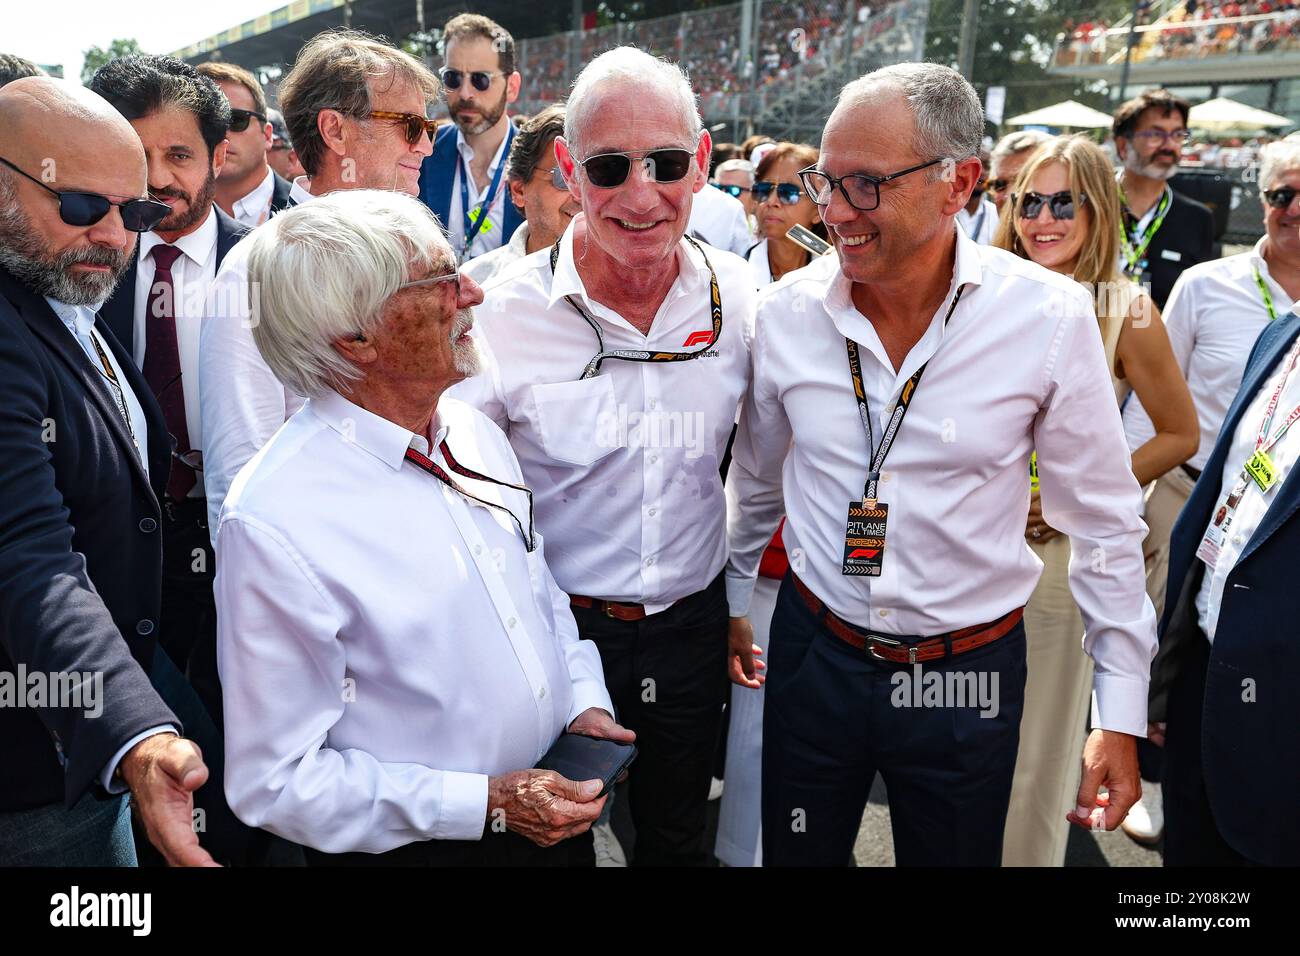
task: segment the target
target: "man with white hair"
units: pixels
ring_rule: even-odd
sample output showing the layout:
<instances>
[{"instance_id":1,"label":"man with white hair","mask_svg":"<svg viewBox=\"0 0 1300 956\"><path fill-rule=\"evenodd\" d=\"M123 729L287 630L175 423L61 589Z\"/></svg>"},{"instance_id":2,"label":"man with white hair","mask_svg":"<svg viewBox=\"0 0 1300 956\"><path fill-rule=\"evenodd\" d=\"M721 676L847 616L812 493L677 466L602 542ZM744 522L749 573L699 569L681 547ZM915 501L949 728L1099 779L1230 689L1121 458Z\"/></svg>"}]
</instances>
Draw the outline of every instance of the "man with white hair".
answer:
<instances>
[{"instance_id":1,"label":"man with white hair","mask_svg":"<svg viewBox=\"0 0 1300 956\"><path fill-rule=\"evenodd\" d=\"M599 55L579 74L568 102L564 135L555 141L556 156L570 190L583 208L556 244L519 261L486 284L482 333L495 359L483 407L506 430L537 501L538 527L548 535L548 556L558 584L570 595L580 633L598 645L619 719L638 733L639 756L630 781L636 864L704 864L705 811L726 683L728 625L722 571L726 553L725 514L719 469L748 378L755 295L745 261L685 236L692 200L705 186L711 146L687 78L677 66L626 46Z\"/></svg>"},{"instance_id":2,"label":"man with white hair","mask_svg":"<svg viewBox=\"0 0 1300 956\"><path fill-rule=\"evenodd\" d=\"M1132 473L1089 292L1025 259L971 241L954 221L980 176L981 107L971 85L945 65L912 63L886 67L846 85L824 131L819 162L800 174L838 251L760 293L751 390L744 405L727 485L731 555L727 575L738 669L752 676L745 622L760 557L784 511L784 543L792 561L771 622L763 742L763 860L770 865L848 863L873 779L879 771L889 792L896 858L901 865L998 865L1017 750L1026 672L1022 612L1042 567L1023 542L1031 451L1038 450L1042 505L1072 541L1071 586L1087 627L1083 648L1096 660L1095 703L1073 822L1115 828L1139 793L1134 741L1145 732L1148 667L1155 648L1154 614L1141 586L1140 492Z\"/></svg>"},{"instance_id":3,"label":"man with white hair","mask_svg":"<svg viewBox=\"0 0 1300 956\"><path fill-rule=\"evenodd\" d=\"M1005 135L995 146L990 157L990 175L988 189L999 213L1010 194L1011 188L1018 174L1035 150L1044 143L1052 139L1051 135L1038 130L1022 130Z\"/></svg>"},{"instance_id":4,"label":"man with white hair","mask_svg":"<svg viewBox=\"0 0 1300 956\"><path fill-rule=\"evenodd\" d=\"M1200 450L1187 462L1158 479L1148 492L1145 515L1149 530L1144 546L1148 592L1159 614L1165 606L1171 531L1209 458L1229 407L1238 391L1250 351L1263 330L1291 311L1300 295L1300 141L1280 141L1264 147L1260 169L1261 200L1265 233L1249 252L1195 265L1179 277L1162 312L1173 350L1196 404L1201 432ZM1143 799L1124 824L1126 832L1141 842L1156 842L1164 825L1159 793L1152 799ZM1123 417L1130 448L1137 448L1155 433L1149 416L1135 394L1125 406ZM1153 709L1164 711L1164 698L1151 700ZM1163 738L1158 729L1152 740Z\"/></svg>"},{"instance_id":5,"label":"man with white hair","mask_svg":"<svg viewBox=\"0 0 1300 956\"><path fill-rule=\"evenodd\" d=\"M506 438L484 415L444 394L449 386L478 371L471 307L483 301L480 287L463 275L434 215L415 199L391 191L340 191L273 218L247 240L257 346L276 376L309 399L242 472L224 505L218 531L219 664L226 697L226 791L240 818L309 847L309 863L560 865L594 861L588 830L604 805L600 780L573 781L532 767L564 731L628 741L635 736L614 722L595 647L578 639L568 602L547 570L528 492Z\"/></svg>"}]
</instances>

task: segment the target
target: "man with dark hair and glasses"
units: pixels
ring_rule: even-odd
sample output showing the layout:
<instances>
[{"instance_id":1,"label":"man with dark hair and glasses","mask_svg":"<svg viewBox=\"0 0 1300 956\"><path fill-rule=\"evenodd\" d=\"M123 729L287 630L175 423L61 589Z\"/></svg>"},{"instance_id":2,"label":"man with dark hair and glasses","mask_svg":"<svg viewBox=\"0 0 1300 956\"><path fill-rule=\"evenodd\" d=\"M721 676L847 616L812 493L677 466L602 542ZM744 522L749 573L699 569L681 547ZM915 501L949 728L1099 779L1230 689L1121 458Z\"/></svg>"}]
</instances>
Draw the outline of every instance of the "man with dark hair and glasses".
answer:
<instances>
[{"instance_id":1,"label":"man with dark hair and glasses","mask_svg":"<svg viewBox=\"0 0 1300 956\"><path fill-rule=\"evenodd\" d=\"M1190 108L1188 102L1162 89L1151 89L1120 105L1114 113L1112 131L1122 168L1119 177L1124 222L1121 247L1121 265L1128 277L1148 287L1153 300L1162 311L1176 279L1186 268L1214 257L1214 218L1208 207L1173 190L1167 181L1177 174L1182 148L1190 135L1187 126Z\"/></svg>"},{"instance_id":2,"label":"man with dark hair and glasses","mask_svg":"<svg viewBox=\"0 0 1300 956\"><path fill-rule=\"evenodd\" d=\"M445 226L461 263L507 244L523 220L519 208L510 201L505 167L517 129L506 108L518 99L522 78L516 70L514 38L491 18L466 12L450 19L443 28L442 42L445 65L439 73L451 122L438 131L432 154L424 161L420 182L420 197Z\"/></svg>"},{"instance_id":3,"label":"man with dark hair and glasses","mask_svg":"<svg viewBox=\"0 0 1300 956\"><path fill-rule=\"evenodd\" d=\"M180 736L181 722L149 680L158 643L163 568L160 503L168 480L170 458L166 421L125 345L98 314L101 303L129 269L137 233L154 228L171 211L163 203L147 198L147 157L132 127L98 95L65 81L42 77L19 78L0 91L0 676L45 675L52 686L77 685L70 693L30 699L26 705L0 707L0 857L7 865L134 866L137 862L126 790L131 790L145 829L160 852L173 864L211 862L192 829L193 794L209 777L197 747ZM30 677L16 676L20 695L29 689ZM68 145L94 142L93 151Z\"/></svg>"},{"instance_id":4,"label":"man with dark hair and glasses","mask_svg":"<svg viewBox=\"0 0 1300 956\"><path fill-rule=\"evenodd\" d=\"M1016 758L1026 675L1023 610L1043 567L1024 545L1031 451L1038 450L1042 505L1072 538L1071 586L1087 627L1083 649L1096 659L1095 707L1072 821L1116 828L1138 793L1135 738L1145 734L1148 669L1155 645L1154 612L1142 589L1140 504L1090 293L1065 277L970 238L954 220L983 174L978 154L985 122L976 92L956 71L938 64L905 63L884 68L846 85L823 133L819 161L800 174L836 249L759 294L752 384L743 408L727 484L730 559L727 570L735 671L754 676L747 615L761 557L784 513L783 542L791 561L770 625L763 738L763 864L847 865L876 773L888 788L896 859L902 865L999 865Z\"/></svg>"},{"instance_id":5,"label":"man with dark hair and glasses","mask_svg":"<svg viewBox=\"0 0 1300 956\"><path fill-rule=\"evenodd\" d=\"M214 82L225 96L231 107L231 120L226 139L226 162L217 180L216 203L223 211L242 225L252 229L288 205L292 181L275 173L268 161L269 152L273 147L273 127L263 88L252 73L234 64L213 61L197 65L196 71Z\"/></svg>"},{"instance_id":6,"label":"man with dark hair and glasses","mask_svg":"<svg viewBox=\"0 0 1300 956\"><path fill-rule=\"evenodd\" d=\"M558 242L518 261L486 284L481 330L497 363L484 388L483 409L506 430L536 501L538 529L546 535L549 568L570 598L580 634L598 645L619 722L637 732L639 755L630 772L630 810L636 830L635 865L703 865L707 799L726 686L727 611L721 575L726 547L720 467L748 376L755 293L746 262L685 235L693 196L705 188L711 144L688 80L679 67L629 46L596 56L576 79L555 154L571 194L582 208Z\"/></svg>"}]
</instances>

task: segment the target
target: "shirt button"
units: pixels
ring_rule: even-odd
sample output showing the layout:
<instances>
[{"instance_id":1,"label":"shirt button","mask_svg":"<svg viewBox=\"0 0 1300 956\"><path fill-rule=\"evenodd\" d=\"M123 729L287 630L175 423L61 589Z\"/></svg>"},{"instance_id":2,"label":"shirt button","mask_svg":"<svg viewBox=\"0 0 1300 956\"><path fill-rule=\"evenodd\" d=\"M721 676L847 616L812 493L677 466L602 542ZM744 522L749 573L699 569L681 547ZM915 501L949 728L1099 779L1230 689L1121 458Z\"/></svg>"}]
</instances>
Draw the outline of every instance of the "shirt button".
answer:
<instances>
[{"instance_id":1,"label":"shirt button","mask_svg":"<svg viewBox=\"0 0 1300 956\"><path fill-rule=\"evenodd\" d=\"M1238 546L1241 546L1243 543L1243 537L1240 535L1235 535L1233 538L1233 543Z\"/></svg>"},{"instance_id":2,"label":"shirt button","mask_svg":"<svg viewBox=\"0 0 1300 956\"><path fill-rule=\"evenodd\" d=\"M514 617L510 617L507 622L507 626L512 629L517 625L517 621Z\"/></svg>"},{"instance_id":3,"label":"shirt button","mask_svg":"<svg viewBox=\"0 0 1300 956\"><path fill-rule=\"evenodd\" d=\"M546 689L544 686L540 688L538 693L539 699L544 699L546 695Z\"/></svg>"},{"instance_id":4,"label":"shirt button","mask_svg":"<svg viewBox=\"0 0 1300 956\"><path fill-rule=\"evenodd\" d=\"M657 400L651 399L648 403L649 409L654 410L657 406Z\"/></svg>"},{"instance_id":5,"label":"shirt button","mask_svg":"<svg viewBox=\"0 0 1300 956\"><path fill-rule=\"evenodd\" d=\"M658 454L652 454L649 458L649 463L653 464L657 463L658 459Z\"/></svg>"},{"instance_id":6,"label":"shirt button","mask_svg":"<svg viewBox=\"0 0 1300 956\"><path fill-rule=\"evenodd\" d=\"M483 551L482 545L476 545L474 549L474 554L481 556Z\"/></svg>"},{"instance_id":7,"label":"shirt button","mask_svg":"<svg viewBox=\"0 0 1300 956\"><path fill-rule=\"evenodd\" d=\"M136 633L144 637L150 634L154 631L155 626L153 621L146 619L142 619L136 623Z\"/></svg>"},{"instance_id":8,"label":"shirt button","mask_svg":"<svg viewBox=\"0 0 1300 956\"><path fill-rule=\"evenodd\" d=\"M880 609L878 612L879 616L883 618L888 616L889 612L888 609Z\"/></svg>"},{"instance_id":9,"label":"shirt button","mask_svg":"<svg viewBox=\"0 0 1300 956\"><path fill-rule=\"evenodd\" d=\"M648 510L648 515L652 517L657 514L657 509L653 507Z\"/></svg>"},{"instance_id":10,"label":"shirt button","mask_svg":"<svg viewBox=\"0 0 1300 956\"><path fill-rule=\"evenodd\" d=\"M880 478L881 482L889 482L891 478L891 473L887 472L882 472Z\"/></svg>"},{"instance_id":11,"label":"shirt button","mask_svg":"<svg viewBox=\"0 0 1300 956\"><path fill-rule=\"evenodd\" d=\"M644 564L646 567L650 567L654 565L655 561L655 557L650 557L645 559Z\"/></svg>"},{"instance_id":12,"label":"shirt button","mask_svg":"<svg viewBox=\"0 0 1300 956\"><path fill-rule=\"evenodd\" d=\"M140 520L138 527L140 531L147 534L154 532L158 526L157 521L151 517L146 517Z\"/></svg>"}]
</instances>

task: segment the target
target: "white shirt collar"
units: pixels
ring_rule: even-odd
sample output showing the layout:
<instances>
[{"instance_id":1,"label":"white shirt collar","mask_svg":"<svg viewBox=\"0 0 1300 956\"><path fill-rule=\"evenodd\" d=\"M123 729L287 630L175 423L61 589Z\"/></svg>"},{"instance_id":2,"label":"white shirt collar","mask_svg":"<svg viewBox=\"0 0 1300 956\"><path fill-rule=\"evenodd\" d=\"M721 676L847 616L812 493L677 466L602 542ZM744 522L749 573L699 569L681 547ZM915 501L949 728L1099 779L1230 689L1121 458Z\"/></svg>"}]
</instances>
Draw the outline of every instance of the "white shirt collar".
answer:
<instances>
[{"instance_id":1,"label":"white shirt collar","mask_svg":"<svg viewBox=\"0 0 1300 956\"><path fill-rule=\"evenodd\" d=\"M311 180L309 176L304 175L296 178L292 183L289 197L292 202L296 204L301 204L309 201L316 197L310 192Z\"/></svg>"},{"instance_id":2,"label":"white shirt collar","mask_svg":"<svg viewBox=\"0 0 1300 956\"><path fill-rule=\"evenodd\" d=\"M521 258L527 255L527 244L529 233L529 225L527 221L523 221L516 229L512 235L508 246L513 254L517 257Z\"/></svg>"},{"instance_id":3,"label":"white shirt collar","mask_svg":"<svg viewBox=\"0 0 1300 956\"><path fill-rule=\"evenodd\" d=\"M196 264L206 263L215 249L217 238L217 223L216 208L214 203L202 224L195 230L171 243ZM139 261L146 261L155 246L169 244L155 232L151 231L141 235L139 250Z\"/></svg>"},{"instance_id":4,"label":"white shirt collar","mask_svg":"<svg viewBox=\"0 0 1300 956\"><path fill-rule=\"evenodd\" d=\"M102 306L102 302L90 305L74 305L49 297L45 297L46 301L58 317L74 336L80 339L89 337L93 328L98 311Z\"/></svg>"},{"instance_id":5,"label":"white shirt collar","mask_svg":"<svg viewBox=\"0 0 1300 956\"><path fill-rule=\"evenodd\" d=\"M567 295L577 295L590 305L592 301L588 296L581 278L575 266L573 252L573 239L578 216L575 216L560 239L560 252L551 284L548 308ZM678 278L669 292L669 297L688 291L700 282L706 282L709 271L702 254L683 238L679 241L675 252L679 270ZM547 249L548 263L550 253Z\"/></svg>"},{"instance_id":6,"label":"white shirt collar","mask_svg":"<svg viewBox=\"0 0 1300 956\"><path fill-rule=\"evenodd\" d=\"M266 168L266 174L262 181L248 193L233 203L232 208L238 216L251 216L260 217L268 206L274 187L274 173L268 164Z\"/></svg>"},{"instance_id":7,"label":"white shirt collar","mask_svg":"<svg viewBox=\"0 0 1300 956\"><path fill-rule=\"evenodd\" d=\"M462 130L458 125L456 136L457 151L467 167L475 157L473 149L466 140ZM509 118L507 132L503 137L495 152L492 160L488 168L490 173L500 165L505 156L505 148L509 138L509 130L514 128L513 119Z\"/></svg>"},{"instance_id":8,"label":"white shirt collar","mask_svg":"<svg viewBox=\"0 0 1300 956\"><path fill-rule=\"evenodd\" d=\"M313 398L307 403L314 415L340 435L345 442L355 445L396 471L402 467L407 449L412 447L424 454L429 454L429 439L365 409L333 391L328 391L322 395ZM445 434L447 430L436 411L431 429L436 444Z\"/></svg>"}]
</instances>

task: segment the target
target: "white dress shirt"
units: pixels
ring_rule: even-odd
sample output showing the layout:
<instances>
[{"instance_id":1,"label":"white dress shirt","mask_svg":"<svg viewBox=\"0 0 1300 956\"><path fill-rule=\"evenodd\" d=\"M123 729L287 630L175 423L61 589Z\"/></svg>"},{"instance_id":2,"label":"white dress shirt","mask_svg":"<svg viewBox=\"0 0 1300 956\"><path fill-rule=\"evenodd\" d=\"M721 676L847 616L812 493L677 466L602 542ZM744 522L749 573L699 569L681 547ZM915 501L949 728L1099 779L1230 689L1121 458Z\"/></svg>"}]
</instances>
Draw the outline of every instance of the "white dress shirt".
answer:
<instances>
[{"instance_id":1,"label":"white dress shirt","mask_svg":"<svg viewBox=\"0 0 1300 956\"><path fill-rule=\"evenodd\" d=\"M737 199L708 183L701 190L693 194L691 211L686 233L716 248L729 251L743 257L754 242L743 204Z\"/></svg>"},{"instance_id":2,"label":"white dress shirt","mask_svg":"<svg viewBox=\"0 0 1300 956\"><path fill-rule=\"evenodd\" d=\"M686 361L652 363L606 359L595 377L577 381L588 361L599 351L595 332L564 298L571 294L601 325L606 349L699 350L712 329L709 272L700 253L682 239L676 252L679 272L645 337L614 311L589 297L574 264L571 225L564 235L554 277L548 248L528 256L487 284L478 327L494 358L482 376L482 408L505 429L536 499L538 527L548 535L548 561L556 579L567 593L645 605L650 614L709 586L726 560L725 514L719 468L749 374L755 294L746 263L729 253L704 247L718 277L723 316L720 338L706 356Z\"/></svg>"},{"instance_id":3,"label":"white dress shirt","mask_svg":"<svg viewBox=\"0 0 1300 956\"><path fill-rule=\"evenodd\" d=\"M984 197L980 203L975 213L970 213L964 208L958 211L956 218L969 237L980 244L991 244L998 224L998 211L994 203Z\"/></svg>"},{"instance_id":4,"label":"white dress shirt","mask_svg":"<svg viewBox=\"0 0 1300 956\"><path fill-rule=\"evenodd\" d=\"M1080 285L1007 252L975 243L954 223L957 242L953 283L927 329L896 372L871 322L856 309L836 256L825 256L760 293L751 391L745 403L727 484L731 552L727 591L733 616L747 613L760 557L785 511L784 544L795 572L839 617L879 633L925 637L992 621L1027 602L1043 566L1023 540L1030 493L1028 464L1031 451L1038 450L1044 520L1072 539L1071 589L1086 622L1084 648L1096 662L1094 726L1144 735L1149 665L1156 649L1154 611L1144 592L1140 492L1132 473L1091 297ZM846 336L859 343L864 385L878 443L902 388L924 361L928 366L883 468L878 493L889 510L882 575L873 579L842 574L848 506L862 499L871 456L848 370ZM958 285L966 288L946 328L943 321Z\"/></svg>"},{"instance_id":5,"label":"white dress shirt","mask_svg":"<svg viewBox=\"0 0 1300 956\"><path fill-rule=\"evenodd\" d=\"M274 172L268 164L264 179L250 192L232 204L233 218L243 225L253 229L268 219L274 186Z\"/></svg>"},{"instance_id":6,"label":"white dress shirt","mask_svg":"<svg viewBox=\"0 0 1300 956\"><path fill-rule=\"evenodd\" d=\"M746 257L750 265L752 279L757 289L762 289L774 282L767 252L769 241L765 238L749 250Z\"/></svg>"},{"instance_id":7,"label":"white dress shirt","mask_svg":"<svg viewBox=\"0 0 1300 956\"><path fill-rule=\"evenodd\" d=\"M214 205L200 227L170 244L181 250L171 269L174 292L174 313L188 436L190 448L204 450L198 378L200 331L208 294L216 274L217 217ZM144 369L147 336L146 317L149 293L157 271L152 249L168 243L155 232L149 231L140 236L135 285L132 352L137 367ZM202 497L204 492L202 484L196 482L188 497Z\"/></svg>"},{"instance_id":8,"label":"white dress shirt","mask_svg":"<svg viewBox=\"0 0 1300 956\"><path fill-rule=\"evenodd\" d=\"M465 218L461 190L462 169L471 170L475 153L464 137L463 131L457 128L456 145L460 160L454 167L447 227L452 247L459 257L462 250L466 233L464 223ZM502 234L506 201L510 201L508 183L503 169L497 191L487 211L487 220L479 229L467 253L460 258L465 261L499 248L502 244ZM488 167L486 185L480 190L471 172L467 185L471 210L486 199L494 173L507 158L505 148L508 137L503 137Z\"/></svg>"},{"instance_id":9,"label":"white dress shirt","mask_svg":"<svg viewBox=\"0 0 1300 956\"><path fill-rule=\"evenodd\" d=\"M462 274L470 277L481 286L508 266L526 255L529 226L525 220L516 230L507 244L475 258L464 264L461 269Z\"/></svg>"},{"instance_id":10,"label":"white dress shirt","mask_svg":"<svg viewBox=\"0 0 1300 956\"><path fill-rule=\"evenodd\" d=\"M612 712L596 647L579 639L568 601L547 571L541 544L530 554L510 517L462 496L403 458L409 446L448 467L436 447L444 437L458 463L504 482L520 483L519 467L501 430L470 407L444 397L432 424L433 443L330 392L302 408L240 474L223 509L217 540L218 661L226 707L225 789L231 808L245 822L326 852L382 852L416 840L480 838L487 818L488 777L532 767L576 717L591 706ZM527 499L520 491L457 476L467 492L509 508L528 528Z\"/></svg>"},{"instance_id":11,"label":"white dress shirt","mask_svg":"<svg viewBox=\"0 0 1300 956\"><path fill-rule=\"evenodd\" d=\"M248 243L240 241L226 255L208 293L199 339L198 394L202 420L206 425L206 440L202 447L204 488L208 504L208 526L214 539L221 507L235 476L291 415L301 407L306 400L281 384L262 357L252 336L248 290ZM297 205L312 199L307 177L296 178L289 197Z\"/></svg>"},{"instance_id":12,"label":"white dress shirt","mask_svg":"<svg viewBox=\"0 0 1300 956\"><path fill-rule=\"evenodd\" d=\"M1174 354L1194 400L1200 427L1200 448L1187 464L1202 470L1213 449L1226 414L1240 386L1247 358L1258 336L1271 321L1253 272L1257 268L1268 289L1278 316L1286 315L1295 304L1285 290L1272 278L1261 252L1264 241L1262 237L1250 252L1194 265L1183 272L1173 287L1162 314ZM1125 405L1123 419L1130 449L1136 449L1156 435L1153 423L1135 393Z\"/></svg>"},{"instance_id":13,"label":"white dress shirt","mask_svg":"<svg viewBox=\"0 0 1300 956\"><path fill-rule=\"evenodd\" d=\"M1262 492L1253 480L1248 480L1220 549L1214 568L1205 571L1195 602L1199 625L1212 643L1214 639L1226 579L1259 526L1300 453L1300 421L1289 429L1267 453L1274 465L1277 477L1269 492ZM1292 356L1300 347L1300 339L1280 361L1240 418L1220 474L1220 495L1211 514L1211 522L1242 474L1244 465L1254 452L1259 431L1269 402ZM1291 373L1282 392L1270 428L1269 438L1283 424L1300 402L1300 368Z\"/></svg>"}]
</instances>

